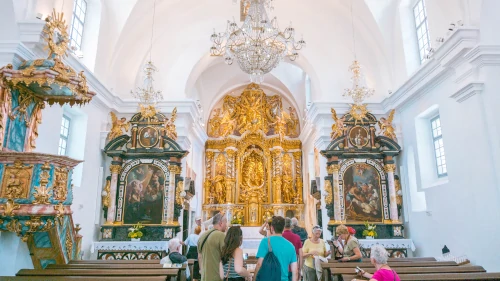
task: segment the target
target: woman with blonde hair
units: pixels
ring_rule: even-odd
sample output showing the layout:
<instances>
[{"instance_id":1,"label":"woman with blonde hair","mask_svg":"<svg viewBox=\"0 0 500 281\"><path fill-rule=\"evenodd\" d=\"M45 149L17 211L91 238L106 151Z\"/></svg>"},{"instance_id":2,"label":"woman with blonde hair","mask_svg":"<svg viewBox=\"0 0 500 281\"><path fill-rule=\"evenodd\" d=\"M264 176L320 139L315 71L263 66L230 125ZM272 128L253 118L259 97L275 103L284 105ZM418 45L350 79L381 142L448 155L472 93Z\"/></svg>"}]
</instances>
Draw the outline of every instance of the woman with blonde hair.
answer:
<instances>
[{"instance_id":1,"label":"woman with blonde hair","mask_svg":"<svg viewBox=\"0 0 500 281\"><path fill-rule=\"evenodd\" d=\"M362 255L359 246L359 241L349 232L348 228L344 225L339 225L336 229L336 233L340 239L345 241L343 247L339 247L338 249L344 257L338 261L347 262L355 261L357 262L361 261ZM334 240L334 244L339 242L335 241Z\"/></svg>"},{"instance_id":2,"label":"woman with blonde hair","mask_svg":"<svg viewBox=\"0 0 500 281\"><path fill-rule=\"evenodd\" d=\"M380 245L375 245L371 248L370 259L371 263L376 269L375 274L370 274L361 269L357 274L361 276L370 280L368 281L400 281L400 279L396 272L392 269L391 269L387 263L389 255L385 248ZM357 281L354 278L353 281Z\"/></svg>"}]
</instances>

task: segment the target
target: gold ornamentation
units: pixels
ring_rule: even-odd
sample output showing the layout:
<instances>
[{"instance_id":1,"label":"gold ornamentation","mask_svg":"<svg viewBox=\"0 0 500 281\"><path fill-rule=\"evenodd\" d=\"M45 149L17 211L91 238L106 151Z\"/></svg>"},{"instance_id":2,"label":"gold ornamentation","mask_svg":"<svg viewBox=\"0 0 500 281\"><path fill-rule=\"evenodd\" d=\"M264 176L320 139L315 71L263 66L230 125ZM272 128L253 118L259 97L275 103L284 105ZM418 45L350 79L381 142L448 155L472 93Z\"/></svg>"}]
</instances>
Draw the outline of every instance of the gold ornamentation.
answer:
<instances>
[{"instance_id":1,"label":"gold ornamentation","mask_svg":"<svg viewBox=\"0 0 500 281\"><path fill-rule=\"evenodd\" d=\"M291 156L288 153L283 156L283 167L282 184L283 202L286 203L293 203L293 198L295 197L295 193L293 189L293 183L292 164L292 160Z\"/></svg>"},{"instance_id":2,"label":"gold ornamentation","mask_svg":"<svg viewBox=\"0 0 500 281\"><path fill-rule=\"evenodd\" d=\"M331 108L332 118L334 121L334 123L331 128L332 129L331 138L332 140L337 138L344 135L344 126L345 116L341 117L343 118L338 118L336 112L334 108Z\"/></svg>"},{"instance_id":3,"label":"gold ornamentation","mask_svg":"<svg viewBox=\"0 0 500 281\"><path fill-rule=\"evenodd\" d=\"M42 122L42 111L45 107L45 103L43 102L37 102L34 107L32 111L31 120L28 126L27 132L28 136L28 140L26 144L25 145L25 152L29 152L33 151L36 147L36 140L38 136L38 127Z\"/></svg>"},{"instance_id":4,"label":"gold ornamentation","mask_svg":"<svg viewBox=\"0 0 500 281\"><path fill-rule=\"evenodd\" d=\"M40 230L40 232L45 232L50 230L51 229L53 225L52 220L48 219L47 220L45 224Z\"/></svg>"},{"instance_id":5,"label":"gold ornamentation","mask_svg":"<svg viewBox=\"0 0 500 281\"><path fill-rule=\"evenodd\" d=\"M254 132L261 131L265 134L272 132L281 136L297 137L299 134L299 121L297 117L295 109L289 107L289 113L282 110L283 106L281 97L277 95L271 96L266 95L259 85L251 83L244 90L240 96L236 96L226 95L223 102L222 109L215 109L208 123L208 135L211 137L225 137L232 134L237 135L247 132L256 133Z\"/></svg>"},{"instance_id":6,"label":"gold ornamentation","mask_svg":"<svg viewBox=\"0 0 500 281\"><path fill-rule=\"evenodd\" d=\"M395 130L392 123L394 118L395 110L394 108L390 113L388 119L384 118L385 117L380 118L380 121L378 122L381 132L380 134L393 140L397 143L397 138L395 132Z\"/></svg>"},{"instance_id":7,"label":"gold ornamentation","mask_svg":"<svg viewBox=\"0 0 500 281\"><path fill-rule=\"evenodd\" d=\"M102 201L103 207L109 207L110 205L110 186L111 182L108 178L106 181L106 184L103 191Z\"/></svg>"},{"instance_id":8,"label":"gold ornamentation","mask_svg":"<svg viewBox=\"0 0 500 281\"><path fill-rule=\"evenodd\" d=\"M328 166L327 170L328 174L337 174L339 171L339 165L335 164L332 164Z\"/></svg>"},{"instance_id":9,"label":"gold ornamentation","mask_svg":"<svg viewBox=\"0 0 500 281\"><path fill-rule=\"evenodd\" d=\"M264 186L266 182L265 179L265 169L264 160L263 156L258 153L256 149L252 149L244 159L242 171L243 173L242 177L240 202L245 202L251 198L255 201L255 203L264 201L265 193Z\"/></svg>"},{"instance_id":10,"label":"gold ornamentation","mask_svg":"<svg viewBox=\"0 0 500 281\"><path fill-rule=\"evenodd\" d=\"M122 168L121 165L111 165L110 168L110 172L113 174L119 174Z\"/></svg>"},{"instance_id":11,"label":"gold ornamentation","mask_svg":"<svg viewBox=\"0 0 500 281\"><path fill-rule=\"evenodd\" d=\"M387 172L385 173L394 173L395 171L395 165L393 164L387 164L384 166L384 170Z\"/></svg>"},{"instance_id":12,"label":"gold ornamentation","mask_svg":"<svg viewBox=\"0 0 500 281\"><path fill-rule=\"evenodd\" d=\"M13 199L8 198L4 206L4 212L3 216L6 217L10 217L14 215L14 211L19 209L20 207L20 205L14 202Z\"/></svg>"},{"instance_id":13,"label":"gold ornamentation","mask_svg":"<svg viewBox=\"0 0 500 281\"><path fill-rule=\"evenodd\" d=\"M64 205L61 203L57 204L59 205L53 206L53 207L56 212L56 223L60 223L58 224L62 225L64 212Z\"/></svg>"},{"instance_id":14,"label":"gold ornamentation","mask_svg":"<svg viewBox=\"0 0 500 281\"><path fill-rule=\"evenodd\" d=\"M332 188L331 181L329 180L325 180L325 203L327 204L331 204L333 199L332 192Z\"/></svg>"},{"instance_id":15,"label":"gold ornamentation","mask_svg":"<svg viewBox=\"0 0 500 281\"><path fill-rule=\"evenodd\" d=\"M20 222L16 219L12 219L9 223L6 224L6 229L11 232L16 233L18 234L16 235L20 235L22 230L22 226Z\"/></svg>"},{"instance_id":16,"label":"gold ornamentation","mask_svg":"<svg viewBox=\"0 0 500 281\"><path fill-rule=\"evenodd\" d=\"M169 165L168 168L171 174L175 175L176 174L180 174L181 172L181 167L176 165Z\"/></svg>"},{"instance_id":17,"label":"gold ornamentation","mask_svg":"<svg viewBox=\"0 0 500 281\"><path fill-rule=\"evenodd\" d=\"M31 219L25 222L25 224L28 228L28 231L26 232L37 232L39 229L43 224L40 219L40 217L32 217Z\"/></svg>"},{"instance_id":18,"label":"gold ornamentation","mask_svg":"<svg viewBox=\"0 0 500 281\"><path fill-rule=\"evenodd\" d=\"M220 153L217 157L215 161L216 166L215 164L216 175L214 179L213 180L213 189L211 193L215 196L216 202L216 203L220 204L224 204L226 200L226 180L225 176L226 172L226 159L222 153Z\"/></svg>"},{"instance_id":19,"label":"gold ornamentation","mask_svg":"<svg viewBox=\"0 0 500 281\"><path fill-rule=\"evenodd\" d=\"M66 52L69 45L69 37L67 31L67 27L66 23L64 19L64 13L56 13L55 8L50 16L46 18L46 24L44 30L45 35L45 39L48 45L49 53L49 58L52 58L56 56L63 57L61 56L66 56Z\"/></svg>"},{"instance_id":20,"label":"gold ornamentation","mask_svg":"<svg viewBox=\"0 0 500 281\"><path fill-rule=\"evenodd\" d=\"M172 112L170 120L169 118L165 118L164 128L166 136L173 140L177 140L177 135L175 123L177 116L177 108L175 107Z\"/></svg>"},{"instance_id":21,"label":"gold ornamentation","mask_svg":"<svg viewBox=\"0 0 500 281\"><path fill-rule=\"evenodd\" d=\"M364 120L362 119L365 119L368 112L366 105L367 104L353 104L352 106L351 104L350 114L355 120L355 124L356 126L358 121L364 124Z\"/></svg>"},{"instance_id":22,"label":"gold ornamentation","mask_svg":"<svg viewBox=\"0 0 500 281\"><path fill-rule=\"evenodd\" d=\"M53 186L53 199L59 201L65 201L67 197L68 189L67 187L68 183L68 169L64 167L58 168L56 167L54 172L55 176L55 180Z\"/></svg>"},{"instance_id":23,"label":"gold ornamentation","mask_svg":"<svg viewBox=\"0 0 500 281\"><path fill-rule=\"evenodd\" d=\"M214 158L215 153L212 151L206 151L206 157L210 160Z\"/></svg>"},{"instance_id":24,"label":"gold ornamentation","mask_svg":"<svg viewBox=\"0 0 500 281\"><path fill-rule=\"evenodd\" d=\"M11 100L11 92L10 88L6 85L3 85L2 80L1 78L0 81L0 140L3 140L7 128L6 128L8 116L11 108L12 103ZM2 76L1 70L7 67L13 68L12 67L12 65L7 65L7 66L0 68L0 79ZM3 141L0 141L0 149L2 149L3 145Z\"/></svg>"},{"instance_id":25,"label":"gold ornamentation","mask_svg":"<svg viewBox=\"0 0 500 281\"><path fill-rule=\"evenodd\" d=\"M144 120L148 120L148 122L155 121L157 121L156 115L157 113L156 108L152 105L146 105L140 104L141 121Z\"/></svg>"},{"instance_id":26,"label":"gold ornamentation","mask_svg":"<svg viewBox=\"0 0 500 281\"><path fill-rule=\"evenodd\" d=\"M21 161L18 160L14 162L14 165L5 167L1 191L1 197L8 198L28 198L28 195L31 183L33 169L32 165L23 166Z\"/></svg>"},{"instance_id":27,"label":"gold ornamentation","mask_svg":"<svg viewBox=\"0 0 500 281\"><path fill-rule=\"evenodd\" d=\"M184 192L184 183L183 181L179 181L177 184L176 192L175 196L175 200L178 205L182 205L183 201L182 200L181 194L183 190Z\"/></svg>"},{"instance_id":28,"label":"gold ornamentation","mask_svg":"<svg viewBox=\"0 0 500 281\"><path fill-rule=\"evenodd\" d=\"M68 260L72 260L73 258L72 254L73 252L73 242L71 232L69 229L67 229L66 234L66 239L65 243Z\"/></svg>"},{"instance_id":29,"label":"gold ornamentation","mask_svg":"<svg viewBox=\"0 0 500 281\"><path fill-rule=\"evenodd\" d=\"M107 140L110 141L120 136L129 131L130 127L130 123L127 122L125 117L123 117L119 119L118 118L114 112L110 112L110 114L112 122L112 127L109 133L108 132Z\"/></svg>"},{"instance_id":30,"label":"gold ornamentation","mask_svg":"<svg viewBox=\"0 0 500 281\"><path fill-rule=\"evenodd\" d=\"M394 181L395 185L396 203L399 206L397 207L401 207L403 203L402 193L402 189L401 184L398 176Z\"/></svg>"},{"instance_id":31,"label":"gold ornamentation","mask_svg":"<svg viewBox=\"0 0 500 281\"><path fill-rule=\"evenodd\" d=\"M47 161L41 168L42 171L40 175L40 186L35 188L33 204L50 204L49 200L52 189L51 187L47 187L49 176L50 165Z\"/></svg>"}]
</instances>

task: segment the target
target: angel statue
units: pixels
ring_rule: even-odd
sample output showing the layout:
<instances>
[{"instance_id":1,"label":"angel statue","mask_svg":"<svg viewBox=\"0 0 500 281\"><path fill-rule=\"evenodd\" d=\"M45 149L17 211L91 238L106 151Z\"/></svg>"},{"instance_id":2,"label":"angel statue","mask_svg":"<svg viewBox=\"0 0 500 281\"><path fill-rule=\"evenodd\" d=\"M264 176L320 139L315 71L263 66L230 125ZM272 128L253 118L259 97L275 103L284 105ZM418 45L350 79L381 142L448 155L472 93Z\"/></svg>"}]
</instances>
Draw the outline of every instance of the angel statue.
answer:
<instances>
[{"instance_id":1,"label":"angel statue","mask_svg":"<svg viewBox=\"0 0 500 281\"><path fill-rule=\"evenodd\" d=\"M126 118L122 117L119 120L114 112L110 112L110 114L112 122L112 127L109 133L108 132L107 140L110 141L116 138L117 137L122 135L127 132L130 128L130 123L126 122ZM126 130L123 133L122 130Z\"/></svg>"},{"instance_id":2,"label":"angel statue","mask_svg":"<svg viewBox=\"0 0 500 281\"><path fill-rule=\"evenodd\" d=\"M173 140L175 140L177 139L177 135L175 123L177 112L177 108L175 107L172 112L170 119L168 118L165 119L164 129L166 133L166 136Z\"/></svg>"},{"instance_id":3,"label":"angel statue","mask_svg":"<svg viewBox=\"0 0 500 281\"><path fill-rule=\"evenodd\" d=\"M338 118L336 113L335 109L332 108L331 110L333 121L334 119L334 124L332 125L332 129L331 138L334 139L343 135L344 130L344 126L345 116L341 117L343 118Z\"/></svg>"},{"instance_id":4,"label":"angel statue","mask_svg":"<svg viewBox=\"0 0 500 281\"><path fill-rule=\"evenodd\" d=\"M287 121L290 120L290 115L284 111L281 112L281 116L280 118L279 113L276 117L277 121L275 123L275 134L278 134L280 138L280 141L282 141L286 134L286 129Z\"/></svg>"},{"instance_id":5,"label":"angel statue","mask_svg":"<svg viewBox=\"0 0 500 281\"><path fill-rule=\"evenodd\" d=\"M380 120L378 123L381 131L380 134L393 140L397 142L397 136L396 138L395 130L392 124L393 118L394 120L395 109L393 109L390 113L388 119L383 118L385 117L380 118Z\"/></svg>"}]
</instances>

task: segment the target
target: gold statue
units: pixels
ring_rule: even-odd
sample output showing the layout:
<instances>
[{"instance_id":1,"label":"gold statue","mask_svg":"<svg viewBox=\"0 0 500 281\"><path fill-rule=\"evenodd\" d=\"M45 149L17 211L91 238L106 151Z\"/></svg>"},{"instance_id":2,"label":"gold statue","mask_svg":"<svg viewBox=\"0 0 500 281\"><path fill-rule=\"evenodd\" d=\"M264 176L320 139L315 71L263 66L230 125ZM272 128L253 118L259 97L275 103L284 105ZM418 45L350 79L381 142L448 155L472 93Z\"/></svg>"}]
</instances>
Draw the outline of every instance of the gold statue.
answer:
<instances>
[{"instance_id":1,"label":"gold statue","mask_svg":"<svg viewBox=\"0 0 500 281\"><path fill-rule=\"evenodd\" d=\"M175 140L177 139L177 135L176 128L175 123L174 125L177 115L177 108L175 107L172 112L170 120L169 118L166 118L165 121L165 128L166 136L173 140Z\"/></svg>"},{"instance_id":2,"label":"gold statue","mask_svg":"<svg viewBox=\"0 0 500 281\"><path fill-rule=\"evenodd\" d=\"M211 117L208 123L209 127L208 131L208 135L211 137L219 137L220 135L220 128L222 117L221 109L215 109L214 111L214 115Z\"/></svg>"},{"instance_id":3,"label":"gold statue","mask_svg":"<svg viewBox=\"0 0 500 281\"><path fill-rule=\"evenodd\" d=\"M263 217L263 221L268 223L270 224L272 220L273 215L272 214L268 209L266 212L265 210Z\"/></svg>"},{"instance_id":4,"label":"gold statue","mask_svg":"<svg viewBox=\"0 0 500 281\"><path fill-rule=\"evenodd\" d=\"M284 136L286 135L286 131L287 127L286 128L287 122L287 120L290 120L290 115L283 111L282 110L281 115L280 117L279 114L276 116L275 129L275 134L278 134L280 138L280 141L283 141Z\"/></svg>"},{"instance_id":5,"label":"gold statue","mask_svg":"<svg viewBox=\"0 0 500 281\"><path fill-rule=\"evenodd\" d=\"M110 179L106 179L106 184L102 193L102 203L103 207L109 207L110 205L110 183L111 183Z\"/></svg>"},{"instance_id":6,"label":"gold statue","mask_svg":"<svg viewBox=\"0 0 500 281\"><path fill-rule=\"evenodd\" d=\"M55 180L53 188L53 196L54 200L62 201L66 200L67 194L67 185L68 175L67 171L63 168L56 168L55 175Z\"/></svg>"},{"instance_id":7,"label":"gold statue","mask_svg":"<svg viewBox=\"0 0 500 281\"><path fill-rule=\"evenodd\" d=\"M285 154L283 158L283 169L282 184L283 202L286 203L293 203L294 197L295 197L295 193L293 189L292 165L292 159L289 154Z\"/></svg>"},{"instance_id":8,"label":"gold statue","mask_svg":"<svg viewBox=\"0 0 500 281\"><path fill-rule=\"evenodd\" d=\"M117 137L122 135L127 132L130 128L130 123L126 122L126 118L123 117L118 120L117 116L114 112L110 112L110 114L112 122L112 127L107 137L108 141L110 141L116 138ZM124 132L121 131L125 130L124 131Z\"/></svg>"},{"instance_id":9,"label":"gold statue","mask_svg":"<svg viewBox=\"0 0 500 281\"><path fill-rule=\"evenodd\" d=\"M10 176L6 184L6 189L5 196L8 198L17 198L22 196L23 191L22 184L20 178L18 178L19 172L20 171L12 171L11 173L10 171Z\"/></svg>"},{"instance_id":10,"label":"gold statue","mask_svg":"<svg viewBox=\"0 0 500 281\"><path fill-rule=\"evenodd\" d=\"M393 118L394 120L395 109L393 109L390 113L388 119L383 118L385 117L380 118L380 121L378 122L381 132L381 134L397 142L397 138L395 132L395 130L392 124Z\"/></svg>"},{"instance_id":11,"label":"gold statue","mask_svg":"<svg viewBox=\"0 0 500 281\"><path fill-rule=\"evenodd\" d=\"M341 117L343 118L338 118L336 112L334 108L331 108L332 117L334 121L334 123L331 128L332 128L332 132L331 135L332 140L337 138L343 135L344 131L344 126L345 116Z\"/></svg>"},{"instance_id":12,"label":"gold statue","mask_svg":"<svg viewBox=\"0 0 500 281\"><path fill-rule=\"evenodd\" d=\"M293 107L289 107L289 118L287 119L286 126L286 135L292 137L297 137L299 134L299 127L300 123L298 118L297 115L296 111Z\"/></svg>"},{"instance_id":13,"label":"gold statue","mask_svg":"<svg viewBox=\"0 0 500 281\"><path fill-rule=\"evenodd\" d=\"M213 180L213 193L215 197L217 205L218 204L223 204L225 203L226 195L226 181L225 177L226 167L226 160L223 154L219 154L215 161L216 163L216 175Z\"/></svg>"}]
</instances>

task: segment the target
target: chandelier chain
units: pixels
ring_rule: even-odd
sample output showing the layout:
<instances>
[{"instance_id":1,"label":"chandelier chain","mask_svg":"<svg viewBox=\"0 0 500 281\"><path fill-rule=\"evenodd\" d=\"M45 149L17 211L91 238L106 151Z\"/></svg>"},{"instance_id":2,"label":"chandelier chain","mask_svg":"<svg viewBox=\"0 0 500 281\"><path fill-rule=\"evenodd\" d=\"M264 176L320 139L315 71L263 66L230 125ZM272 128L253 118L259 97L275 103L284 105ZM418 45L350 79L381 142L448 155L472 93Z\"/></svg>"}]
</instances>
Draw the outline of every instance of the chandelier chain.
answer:
<instances>
[{"instance_id":1,"label":"chandelier chain","mask_svg":"<svg viewBox=\"0 0 500 281\"><path fill-rule=\"evenodd\" d=\"M156 0L154 0L153 8L152 25L151 31L150 48L150 59L148 60L152 61L152 56L153 42L154 28L155 18L156 4Z\"/></svg>"},{"instance_id":2,"label":"chandelier chain","mask_svg":"<svg viewBox=\"0 0 500 281\"><path fill-rule=\"evenodd\" d=\"M353 1L355 0L351 0L350 3L351 22L352 33L353 49L354 58L356 61L357 57L356 52L355 35L354 27L353 10Z\"/></svg>"}]
</instances>

